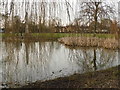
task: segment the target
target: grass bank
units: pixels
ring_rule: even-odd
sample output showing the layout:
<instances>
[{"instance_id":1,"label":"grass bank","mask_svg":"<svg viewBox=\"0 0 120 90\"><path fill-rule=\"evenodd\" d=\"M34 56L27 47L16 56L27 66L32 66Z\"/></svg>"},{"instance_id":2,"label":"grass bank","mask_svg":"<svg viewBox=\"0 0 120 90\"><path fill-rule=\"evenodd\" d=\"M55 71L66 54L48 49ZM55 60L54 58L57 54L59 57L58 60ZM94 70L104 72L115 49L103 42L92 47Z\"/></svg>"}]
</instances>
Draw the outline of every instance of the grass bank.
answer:
<instances>
[{"instance_id":1,"label":"grass bank","mask_svg":"<svg viewBox=\"0 0 120 90\"><path fill-rule=\"evenodd\" d=\"M47 81L43 82L38 81L34 83L21 87L24 88L120 88L119 85L120 79L119 75L120 77L120 70L119 72L120 66L116 66L106 70L96 71L97 72L92 72L81 74L75 74L68 77L63 77L52 80Z\"/></svg>"},{"instance_id":2,"label":"grass bank","mask_svg":"<svg viewBox=\"0 0 120 90\"><path fill-rule=\"evenodd\" d=\"M25 35L27 34L22 34L22 37L20 33L0 33L0 37L4 40L11 41L28 40L34 41L35 39L35 41L44 40L56 40L60 38L67 37L81 37L79 36L84 37L93 37L93 34L88 34L74 33L32 33ZM113 34L96 34L96 37L99 38L113 38L116 36Z\"/></svg>"},{"instance_id":3,"label":"grass bank","mask_svg":"<svg viewBox=\"0 0 120 90\"><path fill-rule=\"evenodd\" d=\"M87 37L93 37L93 34L88 34L74 33L30 33L29 35L33 37L46 37L50 38L51 37L56 38L69 37L73 36L74 37L82 36ZM21 34L19 33L0 33L0 37L4 37L2 38L7 37L14 37L17 36L15 37L19 36L19 38ZM101 38L113 38L116 36L113 34L96 34L96 37ZM25 37L25 34L22 35Z\"/></svg>"}]
</instances>

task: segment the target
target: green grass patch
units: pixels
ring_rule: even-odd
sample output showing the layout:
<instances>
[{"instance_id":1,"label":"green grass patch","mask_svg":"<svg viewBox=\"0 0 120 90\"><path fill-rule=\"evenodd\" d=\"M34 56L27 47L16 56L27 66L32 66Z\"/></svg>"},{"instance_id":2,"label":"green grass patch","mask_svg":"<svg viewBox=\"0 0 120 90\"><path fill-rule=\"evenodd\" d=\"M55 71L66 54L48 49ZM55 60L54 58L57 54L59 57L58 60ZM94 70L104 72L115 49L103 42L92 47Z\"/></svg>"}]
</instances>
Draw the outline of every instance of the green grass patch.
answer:
<instances>
[{"instance_id":1,"label":"green grass patch","mask_svg":"<svg viewBox=\"0 0 120 90\"><path fill-rule=\"evenodd\" d=\"M74 33L30 33L30 35L29 33L30 37L38 37L42 38L40 37L45 38L56 38L69 37L77 37L81 36L86 37L91 37L95 36L92 34L88 34ZM21 34L19 33L13 33L15 34L7 33L0 33L0 37L8 37L21 36ZM116 36L113 34L96 34L96 37L101 38L113 38ZM25 34L22 35L25 36Z\"/></svg>"}]
</instances>

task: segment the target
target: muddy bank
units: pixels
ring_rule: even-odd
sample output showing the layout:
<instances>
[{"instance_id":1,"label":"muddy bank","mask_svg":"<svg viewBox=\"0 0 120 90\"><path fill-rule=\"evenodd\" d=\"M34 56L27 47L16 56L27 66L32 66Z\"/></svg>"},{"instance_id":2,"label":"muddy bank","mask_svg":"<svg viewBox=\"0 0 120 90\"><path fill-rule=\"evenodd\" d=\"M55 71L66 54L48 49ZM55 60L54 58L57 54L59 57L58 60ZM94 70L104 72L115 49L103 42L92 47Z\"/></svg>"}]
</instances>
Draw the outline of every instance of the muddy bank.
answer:
<instances>
[{"instance_id":1,"label":"muddy bank","mask_svg":"<svg viewBox=\"0 0 120 90\"><path fill-rule=\"evenodd\" d=\"M102 47L108 49L116 49L120 48L120 47L118 42L119 41L114 38L104 38L90 37L66 37L58 39L59 42L64 44L68 46L73 46L88 47Z\"/></svg>"},{"instance_id":2,"label":"muddy bank","mask_svg":"<svg viewBox=\"0 0 120 90\"><path fill-rule=\"evenodd\" d=\"M109 68L111 69L104 70L93 72L82 74L77 74L67 77L63 77L52 80L47 81L43 82L38 81L34 83L21 87L24 88L120 88L119 86L120 76L119 78L120 74L120 71L118 71L120 68L120 66L116 66L118 67Z\"/></svg>"}]
</instances>

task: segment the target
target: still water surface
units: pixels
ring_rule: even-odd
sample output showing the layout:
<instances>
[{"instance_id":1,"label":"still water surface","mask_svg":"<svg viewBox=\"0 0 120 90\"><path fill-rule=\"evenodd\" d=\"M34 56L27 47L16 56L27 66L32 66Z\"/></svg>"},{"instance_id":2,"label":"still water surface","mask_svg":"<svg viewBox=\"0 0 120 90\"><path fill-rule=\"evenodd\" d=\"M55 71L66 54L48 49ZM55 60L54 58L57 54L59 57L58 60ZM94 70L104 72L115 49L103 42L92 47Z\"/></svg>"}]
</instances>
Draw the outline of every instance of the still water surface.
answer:
<instances>
[{"instance_id":1,"label":"still water surface","mask_svg":"<svg viewBox=\"0 0 120 90\"><path fill-rule=\"evenodd\" d=\"M71 75L76 73L80 73L89 72L94 70L93 55L93 48L87 48L71 49L57 42L32 42L22 43L24 42L14 43L2 42L0 45L2 47L0 53L1 54L0 61L0 72L1 76L0 77L1 83L7 84L9 86L15 86L24 85L28 83L34 82L40 80L42 81L52 79L59 77L62 77ZM118 65L118 51L116 50L105 50L101 48L97 48L96 50L97 58L96 62L97 68L97 70L105 69L111 67Z\"/></svg>"}]
</instances>

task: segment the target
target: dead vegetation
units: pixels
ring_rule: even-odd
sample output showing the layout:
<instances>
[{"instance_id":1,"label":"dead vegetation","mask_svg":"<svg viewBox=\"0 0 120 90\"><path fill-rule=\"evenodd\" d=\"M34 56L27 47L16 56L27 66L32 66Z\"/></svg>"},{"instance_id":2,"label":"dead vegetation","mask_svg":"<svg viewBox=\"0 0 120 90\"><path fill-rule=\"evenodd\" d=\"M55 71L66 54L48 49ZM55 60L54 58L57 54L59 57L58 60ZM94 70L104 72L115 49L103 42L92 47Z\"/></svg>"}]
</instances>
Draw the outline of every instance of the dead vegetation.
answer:
<instances>
[{"instance_id":1,"label":"dead vegetation","mask_svg":"<svg viewBox=\"0 0 120 90\"><path fill-rule=\"evenodd\" d=\"M68 46L73 46L88 47L102 47L108 49L116 49L120 48L118 44L118 40L117 40L114 38L104 38L90 37L66 37L58 39L58 41Z\"/></svg>"}]
</instances>

